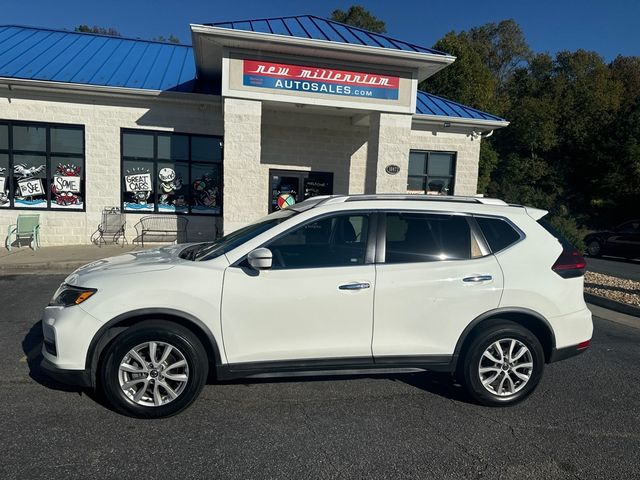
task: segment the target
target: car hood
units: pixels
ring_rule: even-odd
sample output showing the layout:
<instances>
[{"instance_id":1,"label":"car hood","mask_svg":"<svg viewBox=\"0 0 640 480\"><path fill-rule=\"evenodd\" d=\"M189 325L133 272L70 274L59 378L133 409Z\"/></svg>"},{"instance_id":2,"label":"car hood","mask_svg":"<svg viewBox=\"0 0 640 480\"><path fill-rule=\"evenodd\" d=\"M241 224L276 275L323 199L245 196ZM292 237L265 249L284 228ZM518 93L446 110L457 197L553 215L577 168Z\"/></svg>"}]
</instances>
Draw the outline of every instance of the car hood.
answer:
<instances>
[{"instance_id":1,"label":"car hood","mask_svg":"<svg viewBox=\"0 0 640 480\"><path fill-rule=\"evenodd\" d=\"M100 274L116 274L118 275L140 273L165 270L173 268L176 264L187 261L180 258L179 255L184 249L195 244L178 244L159 248L128 253L95 261L80 267L67 277L65 283L72 285L79 285L83 284L83 280Z\"/></svg>"}]
</instances>

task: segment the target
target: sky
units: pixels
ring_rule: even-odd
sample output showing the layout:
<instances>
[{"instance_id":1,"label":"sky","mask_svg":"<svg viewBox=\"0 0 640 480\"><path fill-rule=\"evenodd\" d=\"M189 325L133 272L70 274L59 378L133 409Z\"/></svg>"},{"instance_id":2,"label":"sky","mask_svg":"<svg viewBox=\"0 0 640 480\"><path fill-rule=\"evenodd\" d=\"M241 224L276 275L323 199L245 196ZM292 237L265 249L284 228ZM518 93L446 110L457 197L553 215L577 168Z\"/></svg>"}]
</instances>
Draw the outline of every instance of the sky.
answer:
<instances>
[{"instance_id":1,"label":"sky","mask_svg":"<svg viewBox=\"0 0 640 480\"><path fill-rule=\"evenodd\" d=\"M431 46L449 30L460 31L489 22L512 18L519 23L531 48L536 52L547 52L554 54L558 51L583 49L596 51L608 61L619 55L640 55L640 0L486 0L482 1L380 0L343 1L247 0L220 1L210 0L101 0L2 0L1 24L10 24L71 29L80 24L96 25L115 28L125 37L142 38L175 35L185 44L191 44L190 23L206 23L305 14L327 17L335 8L346 9L354 3L361 4L386 23L388 35L426 47Z\"/></svg>"}]
</instances>

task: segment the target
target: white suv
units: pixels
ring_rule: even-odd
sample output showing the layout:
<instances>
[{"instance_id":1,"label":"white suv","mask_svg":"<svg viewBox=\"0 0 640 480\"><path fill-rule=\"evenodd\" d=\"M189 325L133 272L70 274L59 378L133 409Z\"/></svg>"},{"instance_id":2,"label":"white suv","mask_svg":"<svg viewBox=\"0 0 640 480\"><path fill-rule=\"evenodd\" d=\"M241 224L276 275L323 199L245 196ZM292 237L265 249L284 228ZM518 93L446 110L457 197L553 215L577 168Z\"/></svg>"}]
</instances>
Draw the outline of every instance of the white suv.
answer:
<instances>
[{"instance_id":1,"label":"white suv","mask_svg":"<svg viewBox=\"0 0 640 480\"><path fill-rule=\"evenodd\" d=\"M73 272L59 288L43 315L43 368L56 378L101 390L118 411L137 417L163 417L183 410L197 397L211 369L219 380L244 377L357 370L368 373L396 368L403 371L437 370L455 373L472 398L485 405L510 405L527 397L539 383L545 364L580 353L589 346L593 323L583 298L584 258L541 220L547 212L483 198L376 195L316 197L267 216L212 243L180 245L118 256L89 264Z\"/></svg>"}]
</instances>

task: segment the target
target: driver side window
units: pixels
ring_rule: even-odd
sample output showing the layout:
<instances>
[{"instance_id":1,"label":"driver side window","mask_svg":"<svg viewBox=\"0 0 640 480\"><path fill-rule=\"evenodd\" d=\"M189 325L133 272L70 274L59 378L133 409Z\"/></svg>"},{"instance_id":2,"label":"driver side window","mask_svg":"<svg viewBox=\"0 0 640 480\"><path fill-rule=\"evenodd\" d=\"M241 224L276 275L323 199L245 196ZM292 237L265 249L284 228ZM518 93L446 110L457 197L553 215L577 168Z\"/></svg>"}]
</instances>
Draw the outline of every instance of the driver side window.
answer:
<instances>
[{"instance_id":1,"label":"driver side window","mask_svg":"<svg viewBox=\"0 0 640 480\"><path fill-rule=\"evenodd\" d=\"M321 218L297 227L265 246L271 250L273 255L273 269L315 268L360 265L364 264L369 221L369 215L344 214Z\"/></svg>"}]
</instances>

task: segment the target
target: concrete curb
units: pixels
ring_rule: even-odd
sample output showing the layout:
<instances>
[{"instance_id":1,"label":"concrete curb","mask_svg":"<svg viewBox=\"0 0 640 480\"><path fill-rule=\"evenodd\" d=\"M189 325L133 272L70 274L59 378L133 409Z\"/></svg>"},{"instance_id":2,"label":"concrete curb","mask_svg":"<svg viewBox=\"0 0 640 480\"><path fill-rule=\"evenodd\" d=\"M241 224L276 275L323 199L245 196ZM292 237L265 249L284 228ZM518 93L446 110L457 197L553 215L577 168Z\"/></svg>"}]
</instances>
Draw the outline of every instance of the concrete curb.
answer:
<instances>
[{"instance_id":1,"label":"concrete curb","mask_svg":"<svg viewBox=\"0 0 640 480\"><path fill-rule=\"evenodd\" d=\"M48 274L53 273L70 273L76 269L91 262L91 260L81 260L83 261L63 262L45 262L24 264L0 265L0 274L7 274L36 273Z\"/></svg>"},{"instance_id":2,"label":"concrete curb","mask_svg":"<svg viewBox=\"0 0 640 480\"><path fill-rule=\"evenodd\" d=\"M596 295L584 292L584 297L586 302L611 310L628 315L640 317L640 307L637 307L612 300Z\"/></svg>"}]
</instances>

